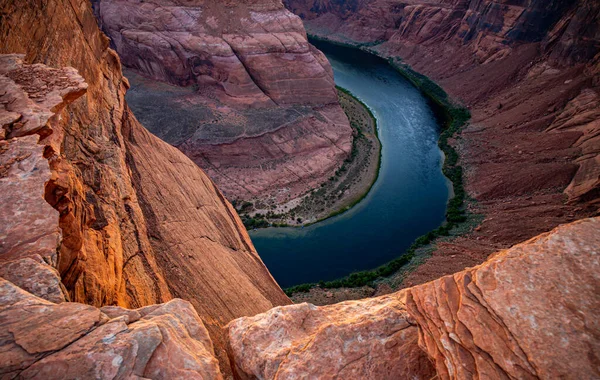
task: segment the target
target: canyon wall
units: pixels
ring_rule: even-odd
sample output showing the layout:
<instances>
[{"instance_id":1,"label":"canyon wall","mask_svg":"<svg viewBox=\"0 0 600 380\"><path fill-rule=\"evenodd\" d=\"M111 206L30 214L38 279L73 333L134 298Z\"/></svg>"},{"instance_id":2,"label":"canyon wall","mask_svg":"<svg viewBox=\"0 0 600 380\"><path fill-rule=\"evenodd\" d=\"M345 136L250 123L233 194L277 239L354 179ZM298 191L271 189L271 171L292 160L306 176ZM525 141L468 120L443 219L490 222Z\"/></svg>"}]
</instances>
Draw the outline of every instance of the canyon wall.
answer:
<instances>
[{"instance_id":1,"label":"canyon wall","mask_svg":"<svg viewBox=\"0 0 600 380\"><path fill-rule=\"evenodd\" d=\"M213 338L217 356L224 359L221 327L232 319L245 315L252 315L289 302L261 261L235 211L209 178L191 161L177 150L152 135L137 122L124 99L129 82L122 76L120 60L98 28L89 3L84 0L53 0L45 2L6 1L1 3L0 53L19 53L2 56L0 74L3 89L1 110L2 132L0 143L0 196L3 203L0 228L2 275L24 289L53 302L74 301L96 306L113 305L136 308L181 297L191 302Z\"/></svg>"},{"instance_id":2,"label":"canyon wall","mask_svg":"<svg viewBox=\"0 0 600 380\"><path fill-rule=\"evenodd\" d=\"M298 197L328 179L350 153L352 141L351 129L344 113L338 103L332 69L323 54L308 43L301 20L285 9L279 0L257 0L238 2L199 1L181 2L166 0L94 0L93 5L100 24L125 65L141 76L129 75L134 88L130 100L134 111L139 113L145 126L164 140L178 147L204 169L230 199L267 199L278 203ZM174 97L154 98L160 90L170 93L179 91L156 83L152 80L190 88ZM147 103L154 103L154 109L147 110Z\"/></svg>"},{"instance_id":3,"label":"canyon wall","mask_svg":"<svg viewBox=\"0 0 600 380\"><path fill-rule=\"evenodd\" d=\"M486 216L480 226L466 236L439 244L431 259L405 280L406 287L424 282L481 262L491 253L548 230L559 224L598 214L600 203L600 4L595 1L475 1L465 0L435 1L370 0L340 1L287 0L285 6L303 18L309 34L364 49L391 60L395 65L409 67L432 78L456 101L464 104L471 110L472 118L459 137L451 142L459 150L465 175L467 193L477 201L469 206L471 212Z\"/></svg>"},{"instance_id":4,"label":"canyon wall","mask_svg":"<svg viewBox=\"0 0 600 380\"><path fill-rule=\"evenodd\" d=\"M299 374L310 378L377 379L504 379L595 378L599 377L600 327L595 316L600 307L600 297L597 291L600 281L598 256L600 244L600 218L577 221L495 254L483 264L431 282L384 296L317 307L306 303L274 308L266 313L235 320L228 325L230 344L229 352L236 377L240 379L293 379Z\"/></svg>"}]
</instances>

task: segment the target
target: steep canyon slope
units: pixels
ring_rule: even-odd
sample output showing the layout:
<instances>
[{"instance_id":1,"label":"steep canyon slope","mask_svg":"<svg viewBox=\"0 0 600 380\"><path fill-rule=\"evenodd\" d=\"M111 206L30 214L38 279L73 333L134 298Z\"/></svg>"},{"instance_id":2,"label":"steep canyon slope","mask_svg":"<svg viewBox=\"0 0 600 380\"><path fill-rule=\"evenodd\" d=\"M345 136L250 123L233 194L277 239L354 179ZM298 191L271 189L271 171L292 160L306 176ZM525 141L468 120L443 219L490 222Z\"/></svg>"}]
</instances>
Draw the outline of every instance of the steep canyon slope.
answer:
<instances>
[{"instance_id":1,"label":"steep canyon slope","mask_svg":"<svg viewBox=\"0 0 600 380\"><path fill-rule=\"evenodd\" d=\"M338 102L331 68L324 55L308 43L301 20L284 8L280 0L227 1L115 0L94 0L93 5L101 27L110 38L112 45L131 72L127 74L134 87L127 99L146 127L164 140L176 146L207 172L229 199L259 199L279 203L298 197L328 179L350 153L352 141L352 132L347 119Z\"/></svg>"},{"instance_id":2,"label":"steep canyon slope","mask_svg":"<svg viewBox=\"0 0 600 380\"><path fill-rule=\"evenodd\" d=\"M453 144L459 149L465 173L467 192L476 200L470 211L486 216L481 225L465 237L439 244L431 259L405 280L406 286L424 282L481 262L492 252L536 235L562 223L597 214L600 203L600 4L596 1L479 1L363 0L343 1L285 0L286 6L303 18L309 34L362 48L429 76L448 92L452 98L463 103L471 110L472 120Z\"/></svg>"},{"instance_id":3,"label":"steep canyon slope","mask_svg":"<svg viewBox=\"0 0 600 380\"><path fill-rule=\"evenodd\" d=\"M0 53L8 54L1 59L0 79L2 83L2 134L0 138L0 196L2 200L0 231L0 258L3 276L28 291L54 302L69 300L96 306L113 305L136 308L181 297L191 302L213 338L218 358L225 359L220 327L236 317L255 314L289 302L261 261L235 211L203 171L176 149L152 135L137 122L124 99L129 84L122 74L119 59L98 27L89 2L85 0L51 0L40 2L3 1L0 5Z\"/></svg>"}]
</instances>

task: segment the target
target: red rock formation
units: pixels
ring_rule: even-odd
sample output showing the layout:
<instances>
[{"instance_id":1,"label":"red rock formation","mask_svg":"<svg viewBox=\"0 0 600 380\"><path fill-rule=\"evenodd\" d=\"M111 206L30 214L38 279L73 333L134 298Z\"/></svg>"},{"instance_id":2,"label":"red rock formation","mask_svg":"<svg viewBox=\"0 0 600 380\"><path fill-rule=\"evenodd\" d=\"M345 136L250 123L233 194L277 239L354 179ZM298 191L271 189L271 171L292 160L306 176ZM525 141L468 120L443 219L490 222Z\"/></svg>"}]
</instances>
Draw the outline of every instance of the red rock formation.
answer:
<instances>
[{"instance_id":1,"label":"red rock formation","mask_svg":"<svg viewBox=\"0 0 600 380\"><path fill-rule=\"evenodd\" d=\"M162 112L146 111L144 106L153 100L147 96L131 103L135 111L144 112L145 125L162 139L178 147L204 169L230 199L271 199L278 204L304 194L328 179L349 155L352 144L351 127L337 100L332 69L323 54L307 42L306 33L299 18L285 9L279 0L256 0L240 2L196 1L183 3L167 0L140 1L134 0L95 0L94 7L102 28L111 39L124 64L147 77L181 86L193 86L198 89L194 95L179 96L171 101L163 100L169 113L177 115L166 119ZM136 76L133 81L137 93L149 92L151 97L159 90L156 85ZM190 107L207 110L201 117L186 118Z\"/></svg>"},{"instance_id":2,"label":"red rock formation","mask_svg":"<svg viewBox=\"0 0 600 380\"><path fill-rule=\"evenodd\" d=\"M481 263L491 253L548 230L559 224L598 214L600 177L597 97L599 92L600 12L599 2L584 0L575 2L534 0L529 2L382 0L338 1L286 0L287 7L303 17L309 33L354 45L369 44L368 49L384 57L393 58L432 78L454 98L471 108L472 120L455 144L459 148L469 194L477 200L471 211L487 216L481 226L467 236L440 244L432 259L404 280L407 287Z\"/></svg>"},{"instance_id":3,"label":"red rock formation","mask_svg":"<svg viewBox=\"0 0 600 380\"><path fill-rule=\"evenodd\" d=\"M575 222L496 254L482 265L386 296L319 307L308 304L279 307L259 315L234 320L228 326L230 344L229 353L238 378L289 379L301 373L305 376L318 378L373 379L422 378L458 379L471 378L595 378L599 376L600 329L595 316L600 307L600 297L597 291L600 281L597 256L600 245L600 217ZM420 349L415 343L417 332Z\"/></svg>"},{"instance_id":4,"label":"red rock formation","mask_svg":"<svg viewBox=\"0 0 600 380\"><path fill-rule=\"evenodd\" d=\"M593 317L600 307L600 296L596 290L600 282L596 257L600 243L600 218L594 218L561 226L550 232L496 254L484 264L408 290L407 310L419 326L420 342L434 360L440 378L583 378L594 378L600 376L600 370L597 365L600 342L598 335L600 327Z\"/></svg>"},{"instance_id":5,"label":"red rock formation","mask_svg":"<svg viewBox=\"0 0 600 380\"><path fill-rule=\"evenodd\" d=\"M156 0L140 2L136 0L95 0L94 6L103 29L111 39L124 64L150 77L183 86L194 84L218 84L228 96L246 98L250 103L269 102L277 104L325 104L338 102L331 69L323 55L308 44L301 20L285 9L279 0L259 0L239 2L222 2L194 1L183 4L169 0Z\"/></svg>"},{"instance_id":6,"label":"red rock formation","mask_svg":"<svg viewBox=\"0 0 600 380\"><path fill-rule=\"evenodd\" d=\"M161 378L222 379L209 335L200 318L190 303L176 298L164 304L149 306L135 310L123 309L115 306L98 309L92 306L71 302L57 304L38 298L0 277L0 338L2 345L0 352L0 374L1 378L42 379L87 378L128 378L132 377Z\"/></svg>"},{"instance_id":7,"label":"red rock formation","mask_svg":"<svg viewBox=\"0 0 600 380\"><path fill-rule=\"evenodd\" d=\"M235 320L228 325L231 359L237 379L291 379L301 374L309 378L374 379L396 379L400 378L427 379L434 377L435 371L426 354L418 346L418 328L409 322L403 293L399 294L357 301L349 301L320 308L307 303L275 308L264 314Z\"/></svg>"},{"instance_id":8,"label":"red rock formation","mask_svg":"<svg viewBox=\"0 0 600 380\"><path fill-rule=\"evenodd\" d=\"M87 1L53 0L45 3L7 1L0 5L3 20L0 26L0 53L21 53L30 65L22 65L14 56L1 59L0 79L8 91L3 95L0 116L2 123L0 193L3 203L0 231L2 273L25 289L55 302L69 300L97 306L112 305L139 307L183 297L194 305L214 338L217 356L224 358L220 327L235 317L255 314L289 301L262 263L236 213L202 171L180 152L147 132L131 114L123 98L129 83L122 75L119 58L108 46L108 40L99 30ZM44 287L40 281L50 283L59 276L63 285Z\"/></svg>"}]
</instances>

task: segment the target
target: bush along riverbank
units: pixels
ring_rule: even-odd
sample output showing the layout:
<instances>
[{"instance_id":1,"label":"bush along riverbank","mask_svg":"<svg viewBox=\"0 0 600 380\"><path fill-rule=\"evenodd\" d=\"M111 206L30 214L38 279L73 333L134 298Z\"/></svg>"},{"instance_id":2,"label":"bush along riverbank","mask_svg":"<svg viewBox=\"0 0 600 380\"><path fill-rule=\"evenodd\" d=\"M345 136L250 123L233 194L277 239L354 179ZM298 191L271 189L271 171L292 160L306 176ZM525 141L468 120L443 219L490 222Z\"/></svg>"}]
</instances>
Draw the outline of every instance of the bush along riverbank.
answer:
<instances>
[{"instance_id":1,"label":"bush along riverbank","mask_svg":"<svg viewBox=\"0 0 600 380\"><path fill-rule=\"evenodd\" d=\"M445 156L444 164L442 169L445 176L453 183L453 196L448 203L446 213L446 221L439 227L416 239L403 255L389 262L374 269L357 272L336 280L297 285L284 290L288 296L301 292L307 292L312 288L317 286L324 289L345 288L353 288L365 286L371 286L376 282L396 273L410 264L420 251L425 247L435 243L438 239L450 236L452 231L456 231L469 220L465 205L466 195L463 182L463 170L459 163L459 155L455 148L449 143L451 139L459 137L461 128L470 120L470 112L464 107L454 104L444 90L428 77L416 72L398 58L389 58L387 62L423 93L427 98L437 118L441 128L438 144ZM376 55L373 51L366 46L355 46L338 42L333 42L339 45L360 49ZM328 39L315 38L330 43Z\"/></svg>"}]
</instances>

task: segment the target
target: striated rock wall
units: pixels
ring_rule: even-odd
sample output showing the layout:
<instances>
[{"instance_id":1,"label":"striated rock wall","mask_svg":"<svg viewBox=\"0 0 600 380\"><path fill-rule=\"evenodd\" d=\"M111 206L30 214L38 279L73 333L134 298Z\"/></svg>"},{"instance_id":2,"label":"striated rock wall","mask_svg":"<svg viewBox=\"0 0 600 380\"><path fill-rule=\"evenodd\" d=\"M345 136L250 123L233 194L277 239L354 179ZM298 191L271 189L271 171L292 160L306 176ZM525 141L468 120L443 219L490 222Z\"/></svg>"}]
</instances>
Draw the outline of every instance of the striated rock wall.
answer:
<instances>
[{"instance_id":1,"label":"striated rock wall","mask_svg":"<svg viewBox=\"0 0 600 380\"><path fill-rule=\"evenodd\" d=\"M600 369L597 365L600 327L594 316L600 305L600 298L596 290L600 282L597 257L600 246L600 218L582 220L559 228L496 254L484 264L408 290L407 309L419 327L420 343L434 360L439 377L444 378L465 378L471 376L481 378L594 378L600 376Z\"/></svg>"},{"instance_id":2,"label":"striated rock wall","mask_svg":"<svg viewBox=\"0 0 600 380\"><path fill-rule=\"evenodd\" d=\"M325 1L287 0L288 9L303 17L308 33L363 48L427 75L447 91L451 97L471 109L472 121L453 144L460 150L467 191L478 202L471 206L471 211L485 215L485 219L475 231L449 242L440 243L432 258L404 281L404 286L411 286L481 263L490 253L537 235L560 224L599 214L600 196L599 133L600 119L598 113L600 41L600 9L598 1L530 1L520 2L453 0L448 1L392 0Z\"/></svg>"},{"instance_id":3,"label":"striated rock wall","mask_svg":"<svg viewBox=\"0 0 600 380\"><path fill-rule=\"evenodd\" d=\"M483 264L425 284L380 297L319 307L303 304L275 308L263 314L234 320L227 327L230 341L229 354L238 379L290 379L301 373L307 377L357 379L412 379L519 378L595 378L599 376L600 327L595 316L600 307L600 297L597 291L600 281L598 255L600 247L600 219L596 217L561 226L550 232L496 254Z\"/></svg>"},{"instance_id":4,"label":"striated rock wall","mask_svg":"<svg viewBox=\"0 0 600 380\"><path fill-rule=\"evenodd\" d=\"M111 39L124 64L150 77L183 86L194 84L203 85L218 84L229 97L246 99L250 103L268 102L273 104L325 104L337 102L332 71L323 54L308 44L301 20L286 10L279 0L261 0L234 2L189 1L182 5L179 1L163 0L145 1L133 0L95 0L94 8L103 29Z\"/></svg>"},{"instance_id":5,"label":"striated rock wall","mask_svg":"<svg viewBox=\"0 0 600 380\"><path fill-rule=\"evenodd\" d=\"M0 231L1 274L26 290L55 302L68 300L96 306L113 305L136 308L181 297L193 304L214 339L217 357L224 358L220 326L237 317L258 313L289 301L262 263L236 213L203 172L180 152L147 132L132 115L124 99L129 82L122 76L119 58L108 46L108 39L99 31L89 3L83 0L54 0L46 2L2 2L0 12L4 15L0 28L0 53L20 53L27 64L22 64L19 57L11 56L1 58L0 80L8 91L2 95L0 155L0 194L3 204ZM43 286L59 277L62 285Z\"/></svg>"},{"instance_id":6,"label":"striated rock wall","mask_svg":"<svg viewBox=\"0 0 600 380\"><path fill-rule=\"evenodd\" d=\"M266 200L279 204L304 194L327 180L350 154L352 143L352 131L345 115L338 103L332 69L323 54L308 43L301 20L285 9L279 0L257 0L240 2L200 1L181 2L166 0L143 1L135 0L97 0L92 3L100 24L125 65L143 76L130 75L135 93L130 98L133 109L153 133L179 148L207 172L229 199ZM168 95L177 91L151 81L156 80L195 89L187 93L183 92L172 98ZM166 93L159 99L154 96L162 90Z\"/></svg>"}]
</instances>

